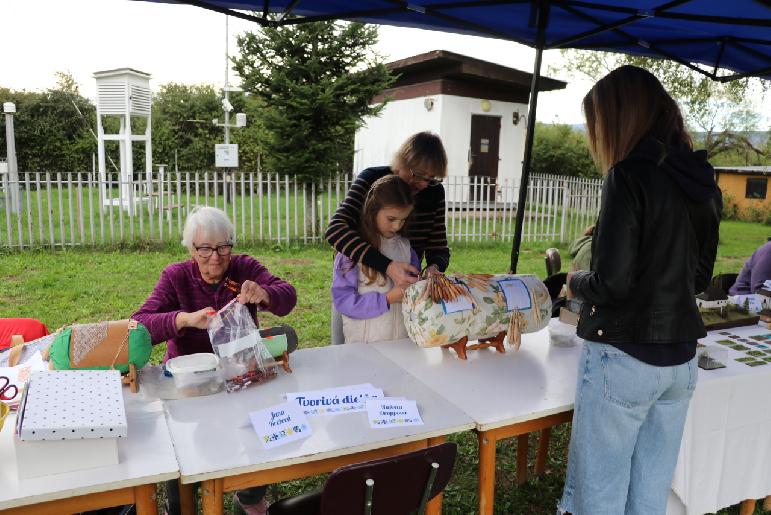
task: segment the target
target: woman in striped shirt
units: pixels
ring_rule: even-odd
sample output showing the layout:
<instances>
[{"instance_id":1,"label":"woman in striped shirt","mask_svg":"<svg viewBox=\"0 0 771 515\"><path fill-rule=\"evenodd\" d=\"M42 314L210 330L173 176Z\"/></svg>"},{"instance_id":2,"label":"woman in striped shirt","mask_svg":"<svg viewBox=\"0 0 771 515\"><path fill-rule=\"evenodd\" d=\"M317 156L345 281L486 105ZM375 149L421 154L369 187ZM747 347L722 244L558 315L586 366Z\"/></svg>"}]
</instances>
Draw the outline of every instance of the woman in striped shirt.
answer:
<instances>
[{"instance_id":1,"label":"woman in striped shirt","mask_svg":"<svg viewBox=\"0 0 771 515\"><path fill-rule=\"evenodd\" d=\"M407 286L417 281L419 270L408 262L393 261L385 256L360 236L359 223L365 198L375 181L389 174L396 174L409 185L415 202L407 236L421 263L425 257L426 267L434 267L440 271L445 271L449 264L450 253L447 243L445 219L445 193L441 182L447 172L447 156L439 136L429 132L420 132L409 137L401 146L394 156L391 166L371 167L358 174L350 189L331 220L325 236L327 241L339 252L351 259L355 263L362 263L366 266L390 277L397 286Z\"/></svg>"}]
</instances>

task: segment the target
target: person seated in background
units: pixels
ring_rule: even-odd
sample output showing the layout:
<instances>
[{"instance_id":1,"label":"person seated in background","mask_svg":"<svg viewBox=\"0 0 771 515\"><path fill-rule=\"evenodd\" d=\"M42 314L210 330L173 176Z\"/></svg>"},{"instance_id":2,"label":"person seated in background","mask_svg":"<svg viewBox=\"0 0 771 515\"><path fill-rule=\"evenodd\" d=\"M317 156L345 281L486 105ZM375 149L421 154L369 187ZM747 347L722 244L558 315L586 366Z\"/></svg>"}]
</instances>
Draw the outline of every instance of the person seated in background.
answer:
<instances>
[{"instance_id":1,"label":"person seated in background","mask_svg":"<svg viewBox=\"0 0 771 515\"><path fill-rule=\"evenodd\" d=\"M151 295L131 318L143 324L149 331L153 344L167 341L166 360L177 356L213 351L207 330L210 316L236 298L247 307L258 327L257 310L266 310L278 316L287 315L296 305L296 290L291 284L273 275L256 259L246 254L231 254L235 244L235 228L224 211L210 207L199 207L192 211L185 222L182 242L192 259L168 265L163 271ZM234 498L236 508L249 515L264 515L268 510L264 497L266 486L237 491ZM167 515L174 515L180 513L177 479L166 482L167 502Z\"/></svg>"},{"instance_id":2,"label":"person seated in background","mask_svg":"<svg viewBox=\"0 0 771 515\"><path fill-rule=\"evenodd\" d=\"M728 295L745 295L754 293L763 286L764 281L771 279L771 242L770 240L756 250L744 264L734 284L728 291Z\"/></svg>"},{"instance_id":3,"label":"person seated in background","mask_svg":"<svg viewBox=\"0 0 771 515\"><path fill-rule=\"evenodd\" d=\"M592 241L595 224L587 227L582 236L573 241L569 248L569 253L573 259L571 267L571 271L586 270L590 270Z\"/></svg>"}]
</instances>

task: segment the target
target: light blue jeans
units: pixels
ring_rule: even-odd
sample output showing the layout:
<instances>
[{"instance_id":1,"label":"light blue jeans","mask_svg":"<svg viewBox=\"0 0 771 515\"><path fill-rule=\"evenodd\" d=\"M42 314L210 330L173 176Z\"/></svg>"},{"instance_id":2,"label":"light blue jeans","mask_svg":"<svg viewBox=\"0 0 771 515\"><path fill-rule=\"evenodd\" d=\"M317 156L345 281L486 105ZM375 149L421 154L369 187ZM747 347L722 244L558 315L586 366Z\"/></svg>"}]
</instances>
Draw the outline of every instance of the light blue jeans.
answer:
<instances>
[{"instance_id":1,"label":"light blue jeans","mask_svg":"<svg viewBox=\"0 0 771 515\"><path fill-rule=\"evenodd\" d=\"M574 515L656 515L665 513L667 497L676 463L689 402L694 391L698 375L696 358L682 365L661 367L646 364L608 344L585 341L579 364L566 482L558 513L568 512Z\"/></svg>"}]
</instances>

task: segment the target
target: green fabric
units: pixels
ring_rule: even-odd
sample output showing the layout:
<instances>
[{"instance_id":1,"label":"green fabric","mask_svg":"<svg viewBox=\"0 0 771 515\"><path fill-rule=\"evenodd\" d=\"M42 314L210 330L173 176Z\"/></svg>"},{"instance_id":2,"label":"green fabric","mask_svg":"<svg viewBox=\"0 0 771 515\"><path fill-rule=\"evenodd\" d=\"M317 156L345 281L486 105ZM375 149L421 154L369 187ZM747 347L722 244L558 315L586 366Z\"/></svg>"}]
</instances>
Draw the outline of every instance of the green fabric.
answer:
<instances>
[{"instance_id":1,"label":"green fabric","mask_svg":"<svg viewBox=\"0 0 771 515\"><path fill-rule=\"evenodd\" d=\"M124 373L128 372L129 364L133 363L138 370L148 363L152 349L151 339L148 330L141 324L137 324L137 328L129 331L128 348L128 354L129 358L127 363L116 363L114 367L108 365L88 368L94 370L105 370L113 368L118 370ZM56 370L68 370L73 369L70 362L70 341L72 329L68 328L59 333L49 347L49 358L51 362Z\"/></svg>"},{"instance_id":2,"label":"green fabric","mask_svg":"<svg viewBox=\"0 0 771 515\"><path fill-rule=\"evenodd\" d=\"M287 338L285 334L281 334L270 337L263 337L262 342L266 347L269 352L273 358L280 358L285 351L287 351L288 345Z\"/></svg>"},{"instance_id":3,"label":"green fabric","mask_svg":"<svg viewBox=\"0 0 771 515\"><path fill-rule=\"evenodd\" d=\"M572 270L590 270L591 258L592 236L582 236L572 242L569 248L569 253L573 259Z\"/></svg>"}]
</instances>

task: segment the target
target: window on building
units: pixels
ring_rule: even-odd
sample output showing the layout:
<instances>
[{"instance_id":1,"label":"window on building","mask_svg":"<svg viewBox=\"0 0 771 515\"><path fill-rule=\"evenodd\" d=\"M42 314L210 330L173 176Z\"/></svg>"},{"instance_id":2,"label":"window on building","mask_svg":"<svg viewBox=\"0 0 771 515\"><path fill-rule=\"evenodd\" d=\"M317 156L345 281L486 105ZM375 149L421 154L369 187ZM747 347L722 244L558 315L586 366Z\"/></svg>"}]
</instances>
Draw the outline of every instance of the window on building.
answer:
<instances>
[{"instance_id":1,"label":"window on building","mask_svg":"<svg viewBox=\"0 0 771 515\"><path fill-rule=\"evenodd\" d=\"M767 191L767 178L748 178L746 185L746 198L751 199L765 199Z\"/></svg>"}]
</instances>

